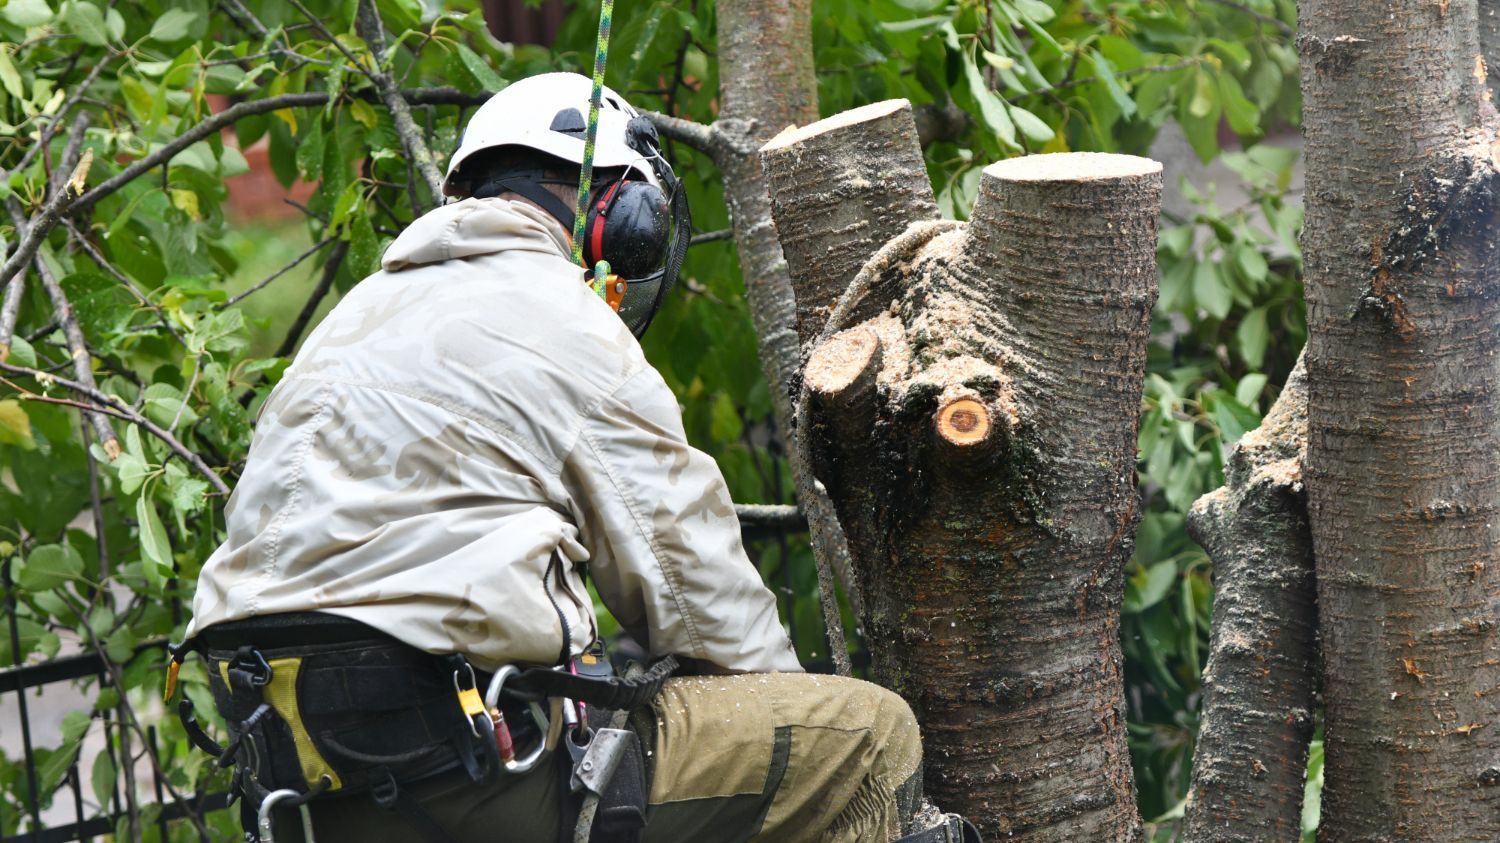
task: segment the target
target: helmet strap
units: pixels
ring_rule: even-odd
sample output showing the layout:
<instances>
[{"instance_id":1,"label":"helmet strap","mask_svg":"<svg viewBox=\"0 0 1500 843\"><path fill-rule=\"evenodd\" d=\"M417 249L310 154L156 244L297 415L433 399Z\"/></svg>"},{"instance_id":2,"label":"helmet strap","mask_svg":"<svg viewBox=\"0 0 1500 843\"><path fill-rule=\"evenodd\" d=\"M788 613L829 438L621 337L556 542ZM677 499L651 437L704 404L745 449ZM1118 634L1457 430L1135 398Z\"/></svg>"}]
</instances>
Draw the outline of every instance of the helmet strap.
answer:
<instances>
[{"instance_id":1,"label":"helmet strap","mask_svg":"<svg viewBox=\"0 0 1500 843\"><path fill-rule=\"evenodd\" d=\"M548 177L541 171L510 172L503 176L488 180L484 184L485 192L495 197L504 192L512 192L536 204L549 213L571 234L575 220L574 211L546 187L547 183L572 186L572 182Z\"/></svg>"}]
</instances>

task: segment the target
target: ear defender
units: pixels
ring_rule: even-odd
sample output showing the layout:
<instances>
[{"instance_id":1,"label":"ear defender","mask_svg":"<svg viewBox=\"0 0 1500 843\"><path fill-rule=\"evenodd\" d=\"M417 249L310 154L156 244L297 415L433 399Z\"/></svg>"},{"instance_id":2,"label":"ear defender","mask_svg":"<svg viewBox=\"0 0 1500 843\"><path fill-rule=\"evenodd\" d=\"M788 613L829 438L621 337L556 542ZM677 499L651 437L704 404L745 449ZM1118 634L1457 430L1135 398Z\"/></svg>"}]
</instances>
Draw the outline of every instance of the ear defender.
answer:
<instances>
[{"instance_id":1,"label":"ear defender","mask_svg":"<svg viewBox=\"0 0 1500 843\"><path fill-rule=\"evenodd\" d=\"M587 266L591 266L602 260L607 260L615 274L627 279L643 278L661 269L667 249L671 215L669 204L663 192L649 183L620 179L599 189L590 204L585 226L584 253Z\"/></svg>"}]
</instances>

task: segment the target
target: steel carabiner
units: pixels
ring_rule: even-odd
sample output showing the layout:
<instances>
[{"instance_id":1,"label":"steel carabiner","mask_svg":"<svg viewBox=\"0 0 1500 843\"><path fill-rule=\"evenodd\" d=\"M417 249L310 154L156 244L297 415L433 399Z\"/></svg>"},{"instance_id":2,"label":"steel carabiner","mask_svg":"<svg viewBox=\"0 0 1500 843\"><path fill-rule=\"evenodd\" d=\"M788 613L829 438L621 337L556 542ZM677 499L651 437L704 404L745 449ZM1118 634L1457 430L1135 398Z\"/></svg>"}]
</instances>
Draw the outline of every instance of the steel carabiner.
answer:
<instances>
[{"instance_id":1,"label":"steel carabiner","mask_svg":"<svg viewBox=\"0 0 1500 843\"><path fill-rule=\"evenodd\" d=\"M261 843L274 843L271 813L277 803L289 799L297 798L303 795L292 789L280 789L272 792L266 796L259 807L257 817L258 832ZM303 843L314 843L312 820L306 801L298 805L301 815L303 835Z\"/></svg>"}]
</instances>

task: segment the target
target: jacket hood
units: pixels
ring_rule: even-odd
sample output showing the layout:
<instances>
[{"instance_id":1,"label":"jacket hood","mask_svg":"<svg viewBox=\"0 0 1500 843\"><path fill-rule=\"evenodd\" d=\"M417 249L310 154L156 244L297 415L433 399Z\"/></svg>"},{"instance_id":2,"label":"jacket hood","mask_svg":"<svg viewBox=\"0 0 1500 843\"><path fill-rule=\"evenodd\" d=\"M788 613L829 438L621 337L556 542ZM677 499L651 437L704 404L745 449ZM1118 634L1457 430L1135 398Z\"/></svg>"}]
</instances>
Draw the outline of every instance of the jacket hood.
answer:
<instances>
[{"instance_id":1,"label":"jacket hood","mask_svg":"<svg viewBox=\"0 0 1500 843\"><path fill-rule=\"evenodd\" d=\"M496 198L471 198L439 207L420 217L401 233L383 255L381 268L390 273L413 267L513 250L531 251L558 255L568 261L570 252L568 237L559 223L543 211L527 203Z\"/></svg>"}]
</instances>

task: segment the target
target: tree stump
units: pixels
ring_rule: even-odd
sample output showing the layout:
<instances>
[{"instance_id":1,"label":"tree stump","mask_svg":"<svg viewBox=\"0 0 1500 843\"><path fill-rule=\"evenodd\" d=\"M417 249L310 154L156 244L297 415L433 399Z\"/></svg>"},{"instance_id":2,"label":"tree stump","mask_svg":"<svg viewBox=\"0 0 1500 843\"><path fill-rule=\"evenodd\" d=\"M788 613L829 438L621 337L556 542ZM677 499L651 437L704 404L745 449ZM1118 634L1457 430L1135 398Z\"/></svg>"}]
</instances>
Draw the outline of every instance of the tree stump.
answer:
<instances>
[{"instance_id":1,"label":"tree stump","mask_svg":"<svg viewBox=\"0 0 1500 843\"><path fill-rule=\"evenodd\" d=\"M925 730L927 792L939 806L967 814L994 840L1131 840L1140 831L1126 737L1118 627L1124 575L1137 517L1135 442L1150 317L1156 290L1155 248L1161 165L1127 155L1075 154L1030 156L988 166L970 223L937 222L908 103L870 105L782 135L762 150L775 216L804 321L831 310L830 322L816 331L804 377L804 424L818 478L827 486L844 526L865 599L875 678L910 701ZM801 204L804 188L817 198Z\"/></svg>"}]
</instances>

